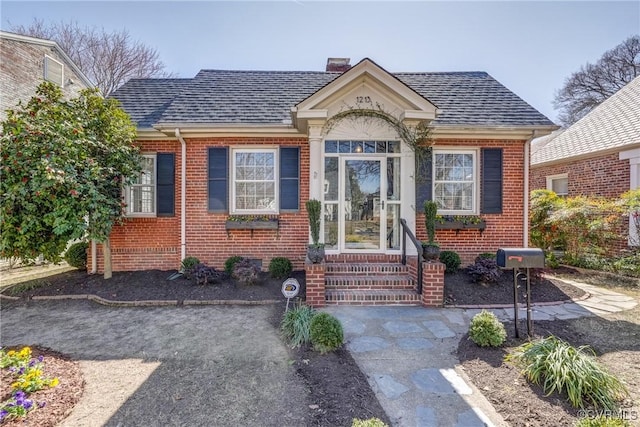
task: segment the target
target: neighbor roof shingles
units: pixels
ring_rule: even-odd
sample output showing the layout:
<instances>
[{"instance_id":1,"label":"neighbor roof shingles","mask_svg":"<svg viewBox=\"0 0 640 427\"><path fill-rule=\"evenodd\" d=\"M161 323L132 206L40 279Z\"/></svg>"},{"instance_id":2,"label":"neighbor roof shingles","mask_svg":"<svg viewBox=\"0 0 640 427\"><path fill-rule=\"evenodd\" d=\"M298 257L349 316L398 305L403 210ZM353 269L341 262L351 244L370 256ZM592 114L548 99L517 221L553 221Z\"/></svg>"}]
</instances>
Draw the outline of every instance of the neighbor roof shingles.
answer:
<instances>
[{"instance_id":1,"label":"neighbor roof shingles","mask_svg":"<svg viewBox=\"0 0 640 427\"><path fill-rule=\"evenodd\" d=\"M541 139L532 141L532 151L531 164L533 165L557 161L603 151L640 144L640 76L636 78L606 100L577 122L549 141Z\"/></svg>"},{"instance_id":2,"label":"neighbor roof shingles","mask_svg":"<svg viewBox=\"0 0 640 427\"><path fill-rule=\"evenodd\" d=\"M341 75L334 72L251 71L202 70L192 79L132 79L112 95L122 102L123 107L142 128L154 124L281 124L290 118L290 112L293 107ZM453 72L449 73L392 73L396 78L439 107L440 113L434 124L445 126L486 126L507 127L530 126L555 126L551 121L485 72Z\"/></svg>"}]
</instances>

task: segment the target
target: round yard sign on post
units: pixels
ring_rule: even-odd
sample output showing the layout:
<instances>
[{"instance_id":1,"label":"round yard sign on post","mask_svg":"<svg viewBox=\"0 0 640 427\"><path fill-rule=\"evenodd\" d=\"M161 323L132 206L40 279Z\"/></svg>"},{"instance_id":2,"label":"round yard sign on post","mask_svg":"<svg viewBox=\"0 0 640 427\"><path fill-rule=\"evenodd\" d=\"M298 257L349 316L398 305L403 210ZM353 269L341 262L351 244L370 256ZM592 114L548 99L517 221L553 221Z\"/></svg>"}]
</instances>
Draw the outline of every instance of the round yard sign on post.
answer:
<instances>
[{"instance_id":1,"label":"round yard sign on post","mask_svg":"<svg viewBox=\"0 0 640 427\"><path fill-rule=\"evenodd\" d=\"M283 282L282 291L283 295L287 298L286 310L287 312L290 299L298 295L300 288L299 282L294 278L289 278Z\"/></svg>"}]
</instances>

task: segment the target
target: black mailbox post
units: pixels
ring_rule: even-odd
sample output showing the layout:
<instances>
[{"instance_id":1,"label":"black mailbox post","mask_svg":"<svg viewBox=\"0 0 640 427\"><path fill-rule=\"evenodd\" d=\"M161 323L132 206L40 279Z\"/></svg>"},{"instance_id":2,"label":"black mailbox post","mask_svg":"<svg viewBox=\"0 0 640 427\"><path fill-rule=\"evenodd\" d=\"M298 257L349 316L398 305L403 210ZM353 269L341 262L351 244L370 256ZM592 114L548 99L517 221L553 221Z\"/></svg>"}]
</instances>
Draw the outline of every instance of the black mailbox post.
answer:
<instances>
[{"instance_id":1,"label":"black mailbox post","mask_svg":"<svg viewBox=\"0 0 640 427\"><path fill-rule=\"evenodd\" d=\"M519 273L519 269L526 268L526 293L527 315L527 333L530 338L533 333L530 284L530 279L529 268L544 268L545 262L544 252L540 249L536 248L501 248L497 250L496 261L498 266L504 269L513 269L514 283L514 315L515 335L519 339L518 321L518 294L517 290L518 286L518 276L525 273Z\"/></svg>"}]
</instances>

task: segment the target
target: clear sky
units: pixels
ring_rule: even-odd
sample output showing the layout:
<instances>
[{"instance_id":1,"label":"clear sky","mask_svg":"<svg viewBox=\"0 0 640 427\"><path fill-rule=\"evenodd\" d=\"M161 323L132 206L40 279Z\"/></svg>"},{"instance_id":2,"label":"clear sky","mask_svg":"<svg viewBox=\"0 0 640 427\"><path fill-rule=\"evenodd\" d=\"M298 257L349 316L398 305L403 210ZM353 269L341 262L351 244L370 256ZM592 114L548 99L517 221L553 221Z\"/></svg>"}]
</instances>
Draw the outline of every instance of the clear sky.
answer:
<instances>
[{"instance_id":1,"label":"clear sky","mask_svg":"<svg viewBox=\"0 0 640 427\"><path fill-rule=\"evenodd\" d=\"M557 115L551 104L554 94L568 76L587 62L595 62L605 51L614 47L630 36L640 33L640 1L494 1L385 1L212 1L179 2L175 1L51 1L45 2L0 0L1 28L8 31L12 25L29 24L36 18L47 21L75 20L82 25L103 27L108 31L126 28L133 38L157 50L168 71L180 77L193 77L200 69L285 70L324 70L327 57L350 57L352 65L368 56L388 71L485 71L554 121Z\"/></svg>"}]
</instances>

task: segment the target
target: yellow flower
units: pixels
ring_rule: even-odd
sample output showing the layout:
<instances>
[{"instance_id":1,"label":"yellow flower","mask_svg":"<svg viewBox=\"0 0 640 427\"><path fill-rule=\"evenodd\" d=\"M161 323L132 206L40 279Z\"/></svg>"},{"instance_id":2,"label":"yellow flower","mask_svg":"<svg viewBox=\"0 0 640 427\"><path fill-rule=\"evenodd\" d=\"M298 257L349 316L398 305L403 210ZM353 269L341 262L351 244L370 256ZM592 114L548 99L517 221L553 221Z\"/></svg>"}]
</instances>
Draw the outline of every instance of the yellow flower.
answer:
<instances>
[{"instance_id":1,"label":"yellow flower","mask_svg":"<svg viewBox=\"0 0 640 427\"><path fill-rule=\"evenodd\" d=\"M15 382L11 384L11 387L15 389L16 389L20 388L21 384L20 382Z\"/></svg>"},{"instance_id":2,"label":"yellow flower","mask_svg":"<svg viewBox=\"0 0 640 427\"><path fill-rule=\"evenodd\" d=\"M7 352L7 356L9 356L10 357L15 355L17 353L15 352L17 351L11 350Z\"/></svg>"},{"instance_id":3,"label":"yellow flower","mask_svg":"<svg viewBox=\"0 0 640 427\"><path fill-rule=\"evenodd\" d=\"M49 386L52 387L56 387L59 383L59 382L58 378L54 378L49 382Z\"/></svg>"}]
</instances>

